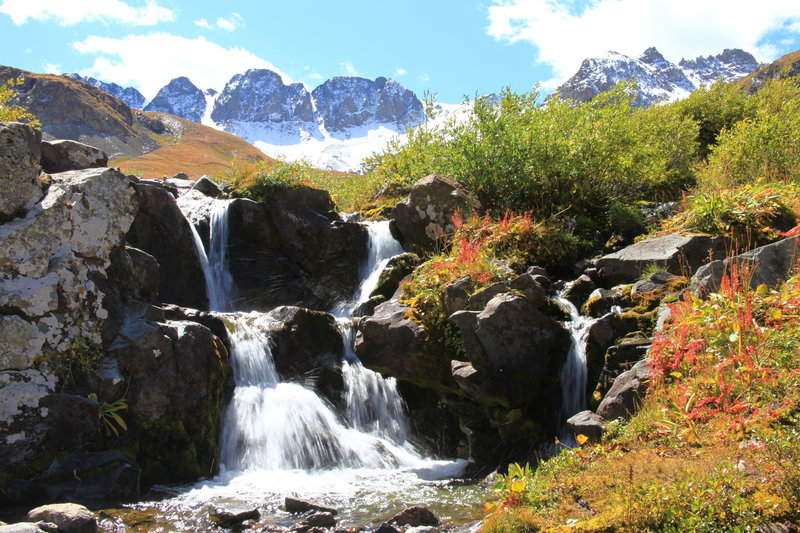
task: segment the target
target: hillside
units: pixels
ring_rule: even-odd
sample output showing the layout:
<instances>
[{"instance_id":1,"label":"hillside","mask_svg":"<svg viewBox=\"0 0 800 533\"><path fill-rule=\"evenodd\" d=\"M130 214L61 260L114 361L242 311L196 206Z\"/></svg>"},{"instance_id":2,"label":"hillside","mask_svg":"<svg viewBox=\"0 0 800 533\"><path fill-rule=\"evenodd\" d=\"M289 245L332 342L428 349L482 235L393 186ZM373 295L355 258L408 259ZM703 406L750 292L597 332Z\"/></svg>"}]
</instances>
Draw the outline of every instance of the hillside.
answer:
<instances>
[{"instance_id":1,"label":"hillside","mask_svg":"<svg viewBox=\"0 0 800 533\"><path fill-rule=\"evenodd\" d=\"M159 178L165 175L170 176L180 172L187 173L191 179L204 175L218 175L225 171L236 158L243 159L276 162L239 137L181 118L161 112L144 112L143 114L166 125L170 133L159 137L160 147L148 153L133 157L119 157L112 160L110 164L118 167L124 172L146 178Z\"/></svg>"},{"instance_id":2,"label":"hillside","mask_svg":"<svg viewBox=\"0 0 800 533\"><path fill-rule=\"evenodd\" d=\"M799 50L786 55L767 65L762 66L754 71L749 75L742 79L742 86L752 92L761 88L769 79L780 79L800 75L800 50Z\"/></svg>"}]
</instances>

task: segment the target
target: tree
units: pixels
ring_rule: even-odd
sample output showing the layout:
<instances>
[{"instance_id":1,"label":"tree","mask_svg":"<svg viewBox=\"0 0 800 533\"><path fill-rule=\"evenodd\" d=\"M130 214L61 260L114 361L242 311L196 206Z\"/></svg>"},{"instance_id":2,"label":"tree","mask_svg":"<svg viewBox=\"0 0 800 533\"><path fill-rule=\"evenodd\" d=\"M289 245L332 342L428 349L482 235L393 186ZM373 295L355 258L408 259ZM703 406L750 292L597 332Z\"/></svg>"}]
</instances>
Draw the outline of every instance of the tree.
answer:
<instances>
[{"instance_id":1,"label":"tree","mask_svg":"<svg viewBox=\"0 0 800 533\"><path fill-rule=\"evenodd\" d=\"M25 107L14 102L18 94L14 87L20 86L24 81L23 77L9 79L6 83L0 85L0 122L23 122L35 128L40 128L41 124L37 117L28 111Z\"/></svg>"}]
</instances>

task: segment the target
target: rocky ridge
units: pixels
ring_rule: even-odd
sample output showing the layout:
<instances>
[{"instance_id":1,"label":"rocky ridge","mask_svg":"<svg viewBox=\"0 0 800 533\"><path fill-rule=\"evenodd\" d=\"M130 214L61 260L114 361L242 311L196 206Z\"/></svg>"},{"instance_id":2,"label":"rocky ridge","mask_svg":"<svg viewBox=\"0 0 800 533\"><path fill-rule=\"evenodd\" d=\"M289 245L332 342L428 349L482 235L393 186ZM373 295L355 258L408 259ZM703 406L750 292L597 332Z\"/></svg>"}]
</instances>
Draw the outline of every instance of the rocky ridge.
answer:
<instances>
[{"instance_id":1,"label":"rocky ridge","mask_svg":"<svg viewBox=\"0 0 800 533\"><path fill-rule=\"evenodd\" d=\"M144 96L134 87L123 87L115 83L110 83L98 80L96 78L88 76L82 76L76 73L65 73L64 76L90 84L119 99L131 108L138 109L142 109L146 100Z\"/></svg>"},{"instance_id":2,"label":"rocky ridge","mask_svg":"<svg viewBox=\"0 0 800 533\"><path fill-rule=\"evenodd\" d=\"M151 111L166 112L199 123L206 110L206 101L204 93L198 88L186 77L180 77L172 80L165 86L161 88L153 100L148 103L144 110Z\"/></svg>"},{"instance_id":3,"label":"rocky ridge","mask_svg":"<svg viewBox=\"0 0 800 533\"><path fill-rule=\"evenodd\" d=\"M677 65L668 61L652 46L636 59L616 52L609 52L603 56L585 59L577 72L558 89L558 93L563 97L583 102L587 102L600 93L608 90L621 81L633 79L638 83L639 90L636 95L635 104L641 106L647 106L659 100L674 100L684 98L702 85L708 85L718 80L731 81L743 78L760 66L752 55L739 49L728 49L715 56L699 57L692 60L682 59Z\"/></svg>"}]
</instances>

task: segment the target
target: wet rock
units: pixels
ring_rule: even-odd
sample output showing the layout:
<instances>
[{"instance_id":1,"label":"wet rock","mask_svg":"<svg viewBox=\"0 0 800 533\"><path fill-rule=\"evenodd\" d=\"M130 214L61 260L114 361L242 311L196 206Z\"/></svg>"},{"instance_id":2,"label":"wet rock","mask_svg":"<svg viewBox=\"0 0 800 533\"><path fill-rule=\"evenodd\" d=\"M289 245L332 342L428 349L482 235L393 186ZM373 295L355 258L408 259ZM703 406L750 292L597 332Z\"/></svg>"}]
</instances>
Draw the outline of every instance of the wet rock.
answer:
<instances>
[{"instance_id":1,"label":"wet rock","mask_svg":"<svg viewBox=\"0 0 800 533\"><path fill-rule=\"evenodd\" d=\"M428 508L420 506L415 506L406 509L394 516L389 522L399 526L409 526L413 527L426 526L439 526L440 523L438 519Z\"/></svg>"},{"instance_id":2,"label":"wet rock","mask_svg":"<svg viewBox=\"0 0 800 533\"><path fill-rule=\"evenodd\" d=\"M567 425L576 437L582 435L588 437L590 443L597 443L601 441L605 430L605 421L599 415L587 410L574 415L567 420Z\"/></svg>"},{"instance_id":3,"label":"wet rock","mask_svg":"<svg viewBox=\"0 0 800 533\"><path fill-rule=\"evenodd\" d=\"M644 269L655 264L674 274L682 274L684 269L693 272L709 260L724 259L729 242L728 238L703 235L674 233L644 240L596 260L595 264L606 284L611 285L634 282L639 278Z\"/></svg>"},{"instance_id":4,"label":"wet rock","mask_svg":"<svg viewBox=\"0 0 800 533\"><path fill-rule=\"evenodd\" d=\"M579 277L569 284L564 290L563 297L570 301L578 310L596 288L595 284L588 275L584 274Z\"/></svg>"},{"instance_id":5,"label":"wet rock","mask_svg":"<svg viewBox=\"0 0 800 533\"><path fill-rule=\"evenodd\" d=\"M386 376L390 376L409 381L423 387L448 390L455 388L450 376L449 360L445 360L434 353L428 353L425 341L427 333L423 327L409 318L410 307L393 300L377 305L373 316L362 318L359 322L355 345L356 354L365 366Z\"/></svg>"},{"instance_id":6,"label":"wet rock","mask_svg":"<svg viewBox=\"0 0 800 533\"><path fill-rule=\"evenodd\" d=\"M37 523L29 522L20 522L18 523L10 524L6 525L4 524L0 524L0 533L41 533L45 531L50 531L40 528Z\"/></svg>"},{"instance_id":7,"label":"wet rock","mask_svg":"<svg viewBox=\"0 0 800 533\"><path fill-rule=\"evenodd\" d=\"M649 373L650 369L648 365L649 360L642 360L627 371L619 375L615 380L613 385L603 399L596 412L603 420L610 421L619 418L628 419L638 410L649 386Z\"/></svg>"},{"instance_id":8,"label":"wet rock","mask_svg":"<svg viewBox=\"0 0 800 533\"><path fill-rule=\"evenodd\" d=\"M104 167L108 166L108 155L100 149L72 140L54 140L41 142L41 162L43 170L48 173L56 173L73 170Z\"/></svg>"},{"instance_id":9,"label":"wet rock","mask_svg":"<svg viewBox=\"0 0 800 533\"><path fill-rule=\"evenodd\" d=\"M205 286L205 281L191 228L172 195L163 186L152 183L140 182L135 185L141 197L141 205L126 238L130 245L147 253L156 259L159 265L159 299L163 302L199 309L208 309L208 301Z\"/></svg>"},{"instance_id":10,"label":"wet rock","mask_svg":"<svg viewBox=\"0 0 800 533\"><path fill-rule=\"evenodd\" d=\"M395 219L403 240L413 247L423 250L430 250L447 235L452 235L456 229L451 219L457 210L464 220L478 211L479 203L463 187L450 177L437 174L432 174L417 181L412 187L408 197L398 204L395 209Z\"/></svg>"},{"instance_id":11,"label":"wet rock","mask_svg":"<svg viewBox=\"0 0 800 533\"><path fill-rule=\"evenodd\" d=\"M95 533L97 530L97 523L95 515L85 507L80 505L69 503L63 503L61 504L52 504L36 508L28 512L27 519L31 521L40 521L55 523L63 533Z\"/></svg>"},{"instance_id":12,"label":"wet rock","mask_svg":"<svg viewBox=\"0 0 800 533\"><path fill-rule=\"evenodd\" d=\"M336 526L336 519L332 513L322 512L319 512L312 514L299 523L300 528L313 528L317 527L322 528L331 528Z\"/></svg>"},{"instance_id":13,"label":"wet rock","mask_svg":"<svg viewBox=\"0 0 800 533\"><path fill-rule=\"evenodd\" d=\"M220 186L207 176L204 175L196 181L192 188L208 196L216 198L222 195L223 192Z\"/></svg>"},{"instance_id":14,"label":"wet rock","mask_svg":"<svg viewBox=\"0 0 800 533\"><path fill-rule=\"evenodd\" d=\"M375 529L370 533L400 533L399 529L388 523L383 523Z\"/></svg>"},{"instance_id":15,"label":"wet rock","mask_svg":"<svg viewBox=\"0 0 800 533\"><path fill-rule=\"evenodd\" d=\"M2 149L0 153L0 189L2 193L0 197L0 223L22 215L32 207L43 196L42 187L39 178L40 170L40 151L41 133L27 125L19 123L0 123L0 145Z\"/></svg>"},{"instance_id":16,"label":"wet rock","mask_svg":"<svg viewBox=\"0 0 800 533\"><path fill-rule=\"evenodd\" d=\"M233 512L222 509L215 509L209 513L209 519L220 527L231 529L235 529L241 526L244 521L251 520L260 520L261 514L258 509L254 508L254 509L236 512Z\"/></svg>"},{"instance_id":17,"label":"wet rock","mask_svg":"<svg viewBox=\"0 0 800 533\"><path fill-rule=\"evenodd\" d=\"M393 294L397 291L401 281L407 276L412 273L415 268L421 261L417 255L412 253L406 253L391 258L384 269L381 273L375 288L369 296L382 296L387 300L392 298Z\"/></svg>"},{"instance_id":18,"label":"wet rock","mask_svg":"<svg viewBox=\"0 0 800 533\"><path fill-rule=\"evenodd\" d=\"M600 317L610 312L614 306L618 306L622 304L623 300L622 291L615 289L606 289L598 288L593 291L588 298L581 309L583 314L594 317Z\"/></svg>"},{"instance_id":19,"label":"wet rock","mask_svg":"<svg viewBox=\"0 0 800 533\"><path fill-rule=\"evenodd\" d=\"M338 513L336 509L324 506L311 502L290 497L285 497L284 506L287 512L294 514L303 513L310 511L317 511L334 515Z\"/></svg>"},{"instance_id":20,"label":"wet rock","mask_svg":"<svg viewBox=\"0 0 800 533\"><path fill-rule=\"evenodd\" d=\"M331 370L341 359L344 347L342 336L332 314L291 306L282 306L271 311L268 315L272 354L277 370L283 379L298 379L309 373L326 368Z\"/></svg>"},{"instance_id":21,"label":"wet rock","mask_svg":"<svg viewBox=\"0 0 800 533\"><path fill-rule=\"evenodd\" d=\"M634 364L640 361L644 358L652 343L652 338L635 338L631 339L625 339L619 344L609 347L605 357L604 364L597 381L597 385L596 389L598 397L604 397L614 384L617 377L625 371L630 369Z\"/></svg>"},{"instance_id":22,"label":"wet rock","mask_svg":"<svg viewBox=\"0 0 800 533\"><path fill-rule=\"evenodd\" d=\"M764 284L773 288L786 279L797 263L797 258L800 253L800 237L796 236L784 239L731 258L714 261L698 269L692 279L692 285L696 294L703 296L719 290L723 276L731 274L735 265L743 281L748 279L752 289Z\"/></svg>"}]
</instances>

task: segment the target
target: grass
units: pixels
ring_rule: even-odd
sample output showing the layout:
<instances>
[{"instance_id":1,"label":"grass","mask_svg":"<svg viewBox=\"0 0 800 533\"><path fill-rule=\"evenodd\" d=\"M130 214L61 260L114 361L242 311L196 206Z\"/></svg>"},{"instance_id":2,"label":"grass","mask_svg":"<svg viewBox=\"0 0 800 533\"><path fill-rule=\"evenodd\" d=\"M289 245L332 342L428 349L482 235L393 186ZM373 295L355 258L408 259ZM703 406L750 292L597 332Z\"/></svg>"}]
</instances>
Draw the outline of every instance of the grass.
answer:
<instances>
[{"instance_id":1,"label":"grass","mask_svg":"<svg viewBox=\"0 0 800 533\"><path fill-rule=\"evenodd\" d=\"M617 421L610 423L602 443L567 449L532 472L513 469L497 483L497 500L487 506L484 531L755 531L760 524L800 520L800 327L800 276L794 276L778 290L750 289L746 272L732 272L719 293L704 301L689 297L673 305L674 321L652 346L651 388L640 412L629 422Z\"/></svg>"}]
</instances>

